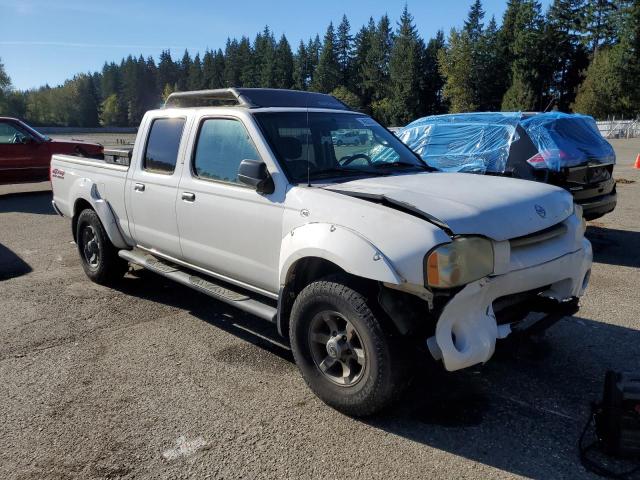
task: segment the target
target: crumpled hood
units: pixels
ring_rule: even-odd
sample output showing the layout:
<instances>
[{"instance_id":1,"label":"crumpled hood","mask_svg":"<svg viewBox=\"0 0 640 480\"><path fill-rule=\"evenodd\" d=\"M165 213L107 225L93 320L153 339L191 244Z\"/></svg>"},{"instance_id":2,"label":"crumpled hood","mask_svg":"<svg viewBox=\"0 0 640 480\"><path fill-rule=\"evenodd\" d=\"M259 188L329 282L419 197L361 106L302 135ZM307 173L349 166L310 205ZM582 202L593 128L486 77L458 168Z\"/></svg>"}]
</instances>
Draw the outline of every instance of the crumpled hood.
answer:
<instances>
[{"instance_id":1,"label":"crumpled hood","mask_svg":"<svg viewBox=\"0 0 640 480\"><path fill-rule=\"evenodd\" d=\"M537 182L501 177L460 173L446 173L434 172L430 173L369 178L324 186L325 189L363 197L373 201L386 199L390 205L396 204L402 209L414 210L435 218L446 224L454 234L482 235L500 241L529 234L557 224L573 213L573 198L569 193L557 187Z\"/></svg>"}]
</instances>

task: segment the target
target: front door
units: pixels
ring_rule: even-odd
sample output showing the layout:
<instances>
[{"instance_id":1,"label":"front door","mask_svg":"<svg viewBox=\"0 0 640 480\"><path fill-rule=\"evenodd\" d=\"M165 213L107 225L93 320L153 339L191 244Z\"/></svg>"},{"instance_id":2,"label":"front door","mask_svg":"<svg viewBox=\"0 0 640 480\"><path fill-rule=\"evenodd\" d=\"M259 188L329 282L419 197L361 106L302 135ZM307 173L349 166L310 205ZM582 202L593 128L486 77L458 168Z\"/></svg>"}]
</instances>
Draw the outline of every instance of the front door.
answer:
<instances>
[{"instance_id":1,"label":"front door","mask_svg":"<svg viewBox=\"0 0 640 480\"><path fill-rule=\"evenodd\" d=\"M170 256L180 258L181 253L176 219L175 204L181 164L177 161L180 154L183 134L186 119L173 117L152 119L141 160L134 166L135 170L125 186L129 191L129 216L132 223L134 239L139 246L157 251Z\"/></svg>"},{"instance_id":2,"label":"front door","mask_svg":"<svg viewBox=\"0 0 640 480\"><path fill-rule=\"evenodd\" d=\"M20 128L13 122L9 120L0 120L0 183L36 182L46 180L48 176L49 164L48 145L35 139L27 132Z\"/></svg>"},{"instance_id":3,"label":"front door","mask_svg":"<svg viewBox=\"0 0 640 480\"><path fill-rule=\"evenodd\" d=\"M176 205L181 245L184 257L189 262L223 276L274 293L278 291L278 266L282 232L283 204L275 200L278 195L260 195L254 189L240 183L237 179L239 164L244 159L261 160L259 155L244 125L238 118L206 118L201 121L192 159L185 162Z\"/></svg>"}]
</instances>

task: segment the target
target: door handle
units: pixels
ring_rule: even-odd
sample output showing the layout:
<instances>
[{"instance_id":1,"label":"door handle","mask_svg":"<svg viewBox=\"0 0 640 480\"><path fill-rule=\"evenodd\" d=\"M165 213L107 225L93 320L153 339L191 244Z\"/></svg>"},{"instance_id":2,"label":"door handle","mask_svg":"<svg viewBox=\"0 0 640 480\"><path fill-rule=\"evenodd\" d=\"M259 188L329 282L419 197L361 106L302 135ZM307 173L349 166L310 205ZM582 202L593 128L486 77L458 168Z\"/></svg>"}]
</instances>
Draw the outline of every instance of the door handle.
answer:
<instances>
[{"instance_id":1,"label":"door handle","mask_svg":"<svg viewBox=\"0 0 640 480\"><path fill-rule=\"evenodd\" d=\"M183 192L181 196L182 200L190 202L194 202L196 197L194 193L188 192Z\"/></svg>"},{"instance_id":2,"label":"door handle","mask_svg":"<svg viewBox=\"0 0 640 480\"><path fill-rule=\"evenodd\" d=\"M145 189L145 184L139 183L135 183L134 186L134 190L136 191L143 192Z\"/></svg>"}]
</instances>

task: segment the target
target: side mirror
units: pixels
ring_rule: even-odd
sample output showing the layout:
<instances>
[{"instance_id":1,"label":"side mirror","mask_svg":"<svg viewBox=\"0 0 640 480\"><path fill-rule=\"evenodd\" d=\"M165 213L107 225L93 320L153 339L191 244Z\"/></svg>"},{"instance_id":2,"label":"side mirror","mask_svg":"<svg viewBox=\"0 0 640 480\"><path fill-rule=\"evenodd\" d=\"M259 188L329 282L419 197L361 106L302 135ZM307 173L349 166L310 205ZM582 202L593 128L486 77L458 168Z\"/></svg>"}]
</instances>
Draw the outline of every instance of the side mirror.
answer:
<instances>
[{"instance_id":1,"label":"side mirror","mask_svg":"<svg viewBox=\"0 0 640 480\"><path fill-rule=\"evenodd\" d=\"M274 193L275 187L273 180L268 171L264 162L255 160L246 159L241 161L238 172L238 180L242 183L254 187L259 194L264 194Z\"/></svg>"}]
</instances>

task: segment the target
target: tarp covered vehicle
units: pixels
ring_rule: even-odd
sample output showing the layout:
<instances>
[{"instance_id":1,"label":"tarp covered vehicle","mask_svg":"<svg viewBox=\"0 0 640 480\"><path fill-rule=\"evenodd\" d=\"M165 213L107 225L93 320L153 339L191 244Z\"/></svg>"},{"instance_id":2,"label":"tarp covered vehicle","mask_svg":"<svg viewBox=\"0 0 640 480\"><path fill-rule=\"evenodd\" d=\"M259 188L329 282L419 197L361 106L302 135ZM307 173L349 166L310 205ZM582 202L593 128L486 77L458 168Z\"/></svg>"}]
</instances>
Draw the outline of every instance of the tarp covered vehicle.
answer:
<instances>
[{"instance_id":1,"label":"tarp covered vehicle","mask_svg":"<svg viewBox=\"0 0 640 480\"><path fill-rule=\"evenodd\" d=\"M554 112L545 113L490 112L486 113L467 113L430 116L416 120L399 131L397 135L432 167L445 172L466 172L509 176L548 183L562 187L572 193L576 202L582 205L586 219L597 218L613 210L616 204L615 182L612 175L615 158L613 148L600 134L592 117L583 115Z\"/></svg>"}]
</instances>

